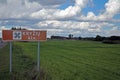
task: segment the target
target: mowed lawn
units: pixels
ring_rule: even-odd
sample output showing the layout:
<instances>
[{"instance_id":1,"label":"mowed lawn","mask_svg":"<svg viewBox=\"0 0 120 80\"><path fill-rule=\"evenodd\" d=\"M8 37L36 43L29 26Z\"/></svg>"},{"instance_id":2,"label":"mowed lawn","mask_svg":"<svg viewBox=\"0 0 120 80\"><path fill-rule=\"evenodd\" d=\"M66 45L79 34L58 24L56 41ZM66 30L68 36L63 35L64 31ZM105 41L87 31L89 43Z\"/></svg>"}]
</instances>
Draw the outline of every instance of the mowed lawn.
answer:
<instances>
[{"instance_id":1,"label":"mowed lawn","mask_svg":"<svg viewBox=\"0 0 120 80\"><path fill-rule=\"evenodd\" d=\"M41 42L40 45L40 60L41 72L42 70L44 74L42 75L44 76L43 80L120 80L120 44L104 44L100 42L90 41L85 41L65 40L49 40L51 41ZM13 72L12 79L14 78L17 80L33 80L28 78L30 77L35 74L34 71L36 69L37 53L37 43L35 42L14 42L13 45ZM4 49L0 49L0 80L6 80L10 78L11 78L9 72L9 45L7 45ZM33 78L35 76L31 77ZM26 77L27 75L27 79Z\"/></svg>"}]
</instances>

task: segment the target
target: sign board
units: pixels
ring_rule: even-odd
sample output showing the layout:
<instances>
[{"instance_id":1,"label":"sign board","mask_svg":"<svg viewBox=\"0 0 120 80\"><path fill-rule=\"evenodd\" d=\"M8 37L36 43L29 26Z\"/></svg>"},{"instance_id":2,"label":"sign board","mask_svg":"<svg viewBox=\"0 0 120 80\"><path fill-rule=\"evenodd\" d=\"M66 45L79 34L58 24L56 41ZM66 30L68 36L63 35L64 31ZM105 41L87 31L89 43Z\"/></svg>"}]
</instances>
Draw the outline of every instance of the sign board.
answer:
<instances>
[{"instance_id":1,"label":"sign board","mask_svg":"<svg viewBox=\"0 0 120 80\"><path fill-rule=\"evenodd\" d=\"M38 52L37 65L37 69L39 72L40 60L40 41L45 41L46 39L46 31L34 30L2 30L2 37L3 41L10 41L10 73L12 72L12 42L11 41L38 41Z\"/></svg>"},{"instance_id":2,"label":"sign board","mask_svg":"<svg viewBox=\"0 0 120 80\"><path fill-rule=\"evenodd\" d=\"M45 41L46 39L46 31L34 30L2 30L2 37L3 41Z\"/></svg>"}]
</instances>

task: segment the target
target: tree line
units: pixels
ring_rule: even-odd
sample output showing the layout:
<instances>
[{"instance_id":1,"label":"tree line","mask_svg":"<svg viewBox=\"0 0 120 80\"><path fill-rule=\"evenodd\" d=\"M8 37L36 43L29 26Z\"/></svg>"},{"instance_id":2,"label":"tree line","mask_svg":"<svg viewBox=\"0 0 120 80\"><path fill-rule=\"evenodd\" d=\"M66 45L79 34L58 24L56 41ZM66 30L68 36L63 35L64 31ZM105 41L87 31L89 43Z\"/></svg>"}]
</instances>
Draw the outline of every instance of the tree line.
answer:
<instances>
[{"instance_id":1,"label":"tree line","mask_svg":"<svg viewBox=\"0 0 120 80\"><path fill-rule=\"evenodd\" d=\"M120 45L120 36L113 36L107 37L103 37L99 35L96 35L96 37L86 37L82 38L81 36L77 37L75 37L71 34L69 34L68 37L62 36L56 36L52 35L51 37L52 41L53 39L66 40L86 40L95 41L99 41L104 43L117 44L119 43Z\"/></svg>"}]
</instances>

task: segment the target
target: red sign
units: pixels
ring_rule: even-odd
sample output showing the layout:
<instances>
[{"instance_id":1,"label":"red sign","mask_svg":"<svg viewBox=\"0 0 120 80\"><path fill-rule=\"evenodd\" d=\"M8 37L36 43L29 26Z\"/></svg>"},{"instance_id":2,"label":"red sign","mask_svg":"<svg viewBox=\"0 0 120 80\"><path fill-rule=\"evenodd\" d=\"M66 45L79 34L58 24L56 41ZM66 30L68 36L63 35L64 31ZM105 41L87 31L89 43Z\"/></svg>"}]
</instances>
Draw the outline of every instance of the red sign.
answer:
<instances>
[{"instance_id":1,"label":"red sign","mask_svg":"<svg viewBox=\"0 0 120 80\"><path fill-rule=\"evenodd\" d=\"M45 41L46 39L46 31L32 30L2 30L2 39L5 41Z\"/></svg>"}]
</instances>

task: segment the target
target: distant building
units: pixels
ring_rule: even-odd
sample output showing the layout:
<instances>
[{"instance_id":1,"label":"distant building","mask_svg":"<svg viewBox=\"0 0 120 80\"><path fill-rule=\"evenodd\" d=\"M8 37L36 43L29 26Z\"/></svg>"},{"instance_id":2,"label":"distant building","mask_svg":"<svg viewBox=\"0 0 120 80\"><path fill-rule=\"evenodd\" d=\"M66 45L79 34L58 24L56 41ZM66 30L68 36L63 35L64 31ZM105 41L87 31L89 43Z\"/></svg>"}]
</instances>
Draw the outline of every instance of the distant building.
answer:
<instances>
[{"instance_id":1,"label":"distant building","mask_svg":"<svg viewBox=\"0 0 120 80\"><path fill-rule=\"evenodd\" d=\"M69 37L59 36L51 36L51 39L55 39L64 40L81 40L83 38L79 37L72 37L74 36L70 34L70 35L67 36Z\"/></svg>"},{"instance_id":2,"label":"distant building","mask_svg":"<svg viewBox=\"0 0 120 80\"><path fill-rule=\"evenodd\" d=\"M67 37L61 36L51 36L51 39L58 39L63 40L67 39Z\"/></svg>"}]
</instances>

